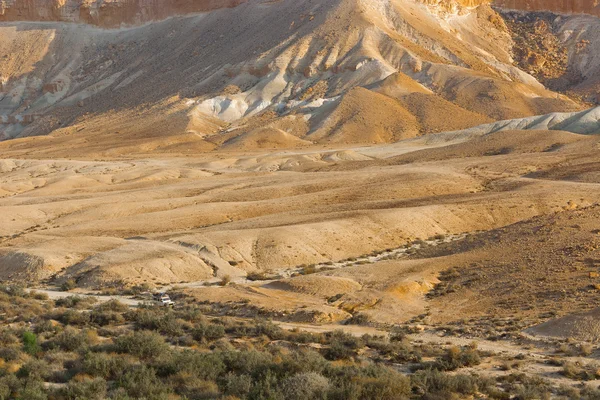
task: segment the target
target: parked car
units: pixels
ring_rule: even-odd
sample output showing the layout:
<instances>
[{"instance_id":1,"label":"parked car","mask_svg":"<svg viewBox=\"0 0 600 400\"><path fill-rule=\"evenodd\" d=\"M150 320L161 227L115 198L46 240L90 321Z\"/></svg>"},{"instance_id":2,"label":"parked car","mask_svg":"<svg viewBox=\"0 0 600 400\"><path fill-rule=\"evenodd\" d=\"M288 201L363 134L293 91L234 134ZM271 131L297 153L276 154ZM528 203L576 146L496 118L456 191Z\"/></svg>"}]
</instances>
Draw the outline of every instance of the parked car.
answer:
<instances>
[{"instance_id":1,"label":"parked car","mask_svg":"<svg viewBox=\"0 0 600 400\"><path fill-rule=\"evenodd\" d=\"M164 293L156 293L158 294L154 294L153 298L155 302L162 306L170 307L174 307L175 303L171 300L168 294Z\"/></svg>"}]
</instances>

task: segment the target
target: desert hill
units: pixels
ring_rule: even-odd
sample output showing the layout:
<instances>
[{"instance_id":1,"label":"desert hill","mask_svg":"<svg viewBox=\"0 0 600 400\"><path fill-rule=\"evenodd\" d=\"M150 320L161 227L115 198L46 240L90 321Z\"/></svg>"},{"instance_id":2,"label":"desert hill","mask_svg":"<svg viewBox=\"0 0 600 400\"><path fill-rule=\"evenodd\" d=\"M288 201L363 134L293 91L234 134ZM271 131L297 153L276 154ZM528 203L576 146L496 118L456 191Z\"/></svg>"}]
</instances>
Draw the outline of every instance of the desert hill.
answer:
<instances>
[{"instance_id":1,"label":"desert hill","mask_svg":"<svg viewBox=\"0 0 600 400\"><path fill-rule=\"evenodd\" d=\"M182 146L207 151L239 136L236 149L258 127L268 126L298 138L275 141L279 147L306 143L360 143L387 142L428 133L466 128L488 121L583 109L576 101L548 90L532 76L513 64L511 35L501 16L486 4L451 0L446 2L337 0L324 2L299 1L263 2L255 0L240 4L229 2L194 2L204 13L179 15L189 8L186 2L173 4L173 17L143 25L103 30L85 23L85 17L72 23L53 22L50 11L46 22L12 21L0 23L0 77L0 137L6 139L45 135L73 137L82 153L92 156L130 153L133 145L150 151L176 151ZM16 10L30 9L18 2L5 7L5 19L41 19ZM149 2L137 11L152 20L164 14L150 12L158 3ZM135 7L136 2L112 2L99 8L108 14L115 7ZM363 136L364 126L377 126L378 132ZM56 11L59 17L76 5L67 4ZM391 123L389 109L402 124ZM255 139L249 139L249 148L255 147ZM263 21L270 21L265 33Z\"/></svg>"}]
</instances>

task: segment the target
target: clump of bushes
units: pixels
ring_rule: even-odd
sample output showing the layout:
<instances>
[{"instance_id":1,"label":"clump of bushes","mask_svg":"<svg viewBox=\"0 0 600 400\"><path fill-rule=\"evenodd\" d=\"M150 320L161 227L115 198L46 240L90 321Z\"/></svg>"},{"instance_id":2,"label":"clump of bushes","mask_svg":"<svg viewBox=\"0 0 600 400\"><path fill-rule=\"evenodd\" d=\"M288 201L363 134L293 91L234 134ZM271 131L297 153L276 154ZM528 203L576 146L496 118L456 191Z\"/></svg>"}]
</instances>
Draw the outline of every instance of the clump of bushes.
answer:
<instances>
[{"instance_id":1,"label":"clump of bushes","mask_svg":"<svg viewBox=\"0 0 600 400\"><path fill-rule=\"evenodd\" d=\"M70 308L81 309L85 309L90 307L97 302L97 298L86 296L87 297L75 296L71 296L62 298L55 300L55 305L58 307Z\"/></svg>"},{"instance_id":2,"label":"clump of bushes","mask_svg":"<svg viewBox=\"0 0 600 400\"><path fill-rule=\"evenodd\" d=\"M225 330L223 326L218 324L206 323L200 323L195 326L193 330L192 335L194 339L200 342L208 342L220 339L225 336Z\"/></svg>"},{"instance_id":3,"label":"clump of bushes","mask_svg":"<svg viewBox=\"0 0 600 400\"><path fill-rule=\"evenodd\" d=\"M61 284L60 289L63 291L70 291L76 288L77 286L77 284L75 280L73 279L67 279Z\"/></svg>"},{"instance_id":4,"label":"clump of bushes","mask_svg":"<svg viewBox=\"0 0 600 400\"><path fill-rule=\"evenodd\" d=\"M363 348L363 343L360 339L353 336L340 330L338 330L331 333L328 337L329 348L326 350L325 355L327 359L332 360L349 359L355 356L358 349Z\"/></svg>"},{"instance_id":5,"label":"clump of bushes","mask_svg":"<svg viewBox=\"0 0 600 400\"><path fill-rule=\"evenodd\" d=\"M115 341L115 348L117 352L129 354L139 357L140 359L147 360L156 358L166 353L169 349L169 348L164 339L160 334L150 331L139 331L118 337Z\"/></svg>"},{"instance_id":6,"label":"clump of bushes","mask_svg":"<svg viewBox=\"0 0 600 400\"><path fill-rule=\"evenodd\" d=\"M586 365L578 364L580 363L565 362L562 369L561 373L568 378L581 381L595 380L600 378L600 366L591 364Z\"/></svg>"},{"instance_id":7,"label":"clump of bushes","mask_svg":"<svg viewBox=\"0 0 600 400\"><path fill-rule=\"evenodd\" d=\"M480 364L481 360L480 354L474 345L460 348L456 346L449 347L442 356L438 357L435 361L431 362L423 363L417 368L421 369L430 369L442 371L453 371L465 367L471 367Z\"/></svg>"}]
</instances>

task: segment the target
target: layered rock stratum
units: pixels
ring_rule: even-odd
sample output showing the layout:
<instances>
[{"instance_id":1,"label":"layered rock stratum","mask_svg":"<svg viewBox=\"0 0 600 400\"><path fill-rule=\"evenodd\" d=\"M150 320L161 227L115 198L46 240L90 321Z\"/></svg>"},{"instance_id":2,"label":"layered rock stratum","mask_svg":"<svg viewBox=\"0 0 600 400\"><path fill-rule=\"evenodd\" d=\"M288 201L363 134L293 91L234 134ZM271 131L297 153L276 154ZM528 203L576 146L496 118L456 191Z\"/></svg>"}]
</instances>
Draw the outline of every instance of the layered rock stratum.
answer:
<instances>
[{"instance_id":1,"label":"layered rock stratum","mask_svg":"<svg viewBox=\"0 0 600 400\"><path fill-rule=\"evenodd\" d=\"M85 23L105 27L115 27L123 25L137 25L152 21L161 20L176 15L183 15L191 13L205 12L217 9L234 7L249 0L2 0L0 4L0 21L56 21ZM553 0L549 1L541 0L417 0L431 7L448 13L459 13L464 8L472 8L491 3L496 6L509 9L532 11L549 11L559 13L585 13L595 15L600 15L600 6L597 2L585 0Z\"/></svg>"},{"instance_id":2,"label":"layered rock stratum","mask_svg":"<svg viewBox=\"0 0 600 400\"><path fill-rule=\"evenodd\" d=\"M557 13L572 14L583 14L600 15L600 3L595 0L494 0L494 5L505 8L510 9L528 11L549 11Z\"/></svg>"},{"instance_id":3,"label":"layered rock stratum","mask_svg":"<svg viewBox=\"0 0 600 400\"><path fill-rule=\"evenodd\" d=\"M221 8L234 7L248 0L2 0L0 4L0 21L56 21L86 23L106 27L113 27L123 25L138 25L146 22L164 19L174 15L182 15L190 13L205 12Z\"/></svg>"}]
</instances>

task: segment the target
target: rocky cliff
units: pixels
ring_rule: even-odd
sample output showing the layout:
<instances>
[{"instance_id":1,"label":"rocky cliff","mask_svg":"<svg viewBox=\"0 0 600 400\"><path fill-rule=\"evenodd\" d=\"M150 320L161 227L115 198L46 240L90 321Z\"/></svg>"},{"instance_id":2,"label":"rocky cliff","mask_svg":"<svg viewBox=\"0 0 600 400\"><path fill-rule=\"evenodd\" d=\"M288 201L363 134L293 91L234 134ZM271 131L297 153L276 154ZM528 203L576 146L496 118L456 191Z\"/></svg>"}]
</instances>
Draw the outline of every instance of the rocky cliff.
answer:
<instances>
[{"instance_id":1,"label":"rocky cliff","mask_svg":"<svg viewBox=\"0 0 600 400\"><path fill-rule=\"evenodd\" d=\"M600 3L596 0L494 0L494 4L499 7L510 9L529 11L551 11L557 13L575 14L573 13L590 14L600 16Z\"/></svg>"},{"instance_id":2,"label":"rocky cliff","mask_svg":"<svg viewBox=\"0 0 600 400\"><path fill-rule=\"evenodd\" d=\"M0 21L57 21L86 23L104 27L117 27L121 25L138 25L146 22L164 19L170 16L209 11L214 9L234 7L249 0L0 0ZM460 13L466 8L472 8L489 3L493 0L417 0L431 8L446 13Z\"/></svg>"},{"instance_id":3,"label":"rocky cliff","mask_svg":"<svg viewBox=\"0 0 600 400\"><path fill-rule=\"evenodd\" d=\"M233 7L245 2L247 0L0 0L0 21L58 21L87 23L104 27L115 27L123 24L130 25L138 25L150 21L163 19L170 16L198 12L204 12L220 8Z\"/></svg>"},{"instance_id":4,"label":"rocky cliff","mask_svg":"<svg viewBox=\"0 0 600 400\"><path fill-rule=\"evenodd\" d=\"M249 0L0 0L0 21L57 21L86 23L104 27L117 27L123 25L138 25L146 22L163 19L175 15L209 11L214 9L234 7ZM473 8L483 4L492 3L499 7L510 9L532 11L539 11L546 10L559 13L585 13L600 16L600 5L598 1L586 0L417 0L433 9L446 13L460 13L466 8Z\"/></svg>"}]
</instances>

